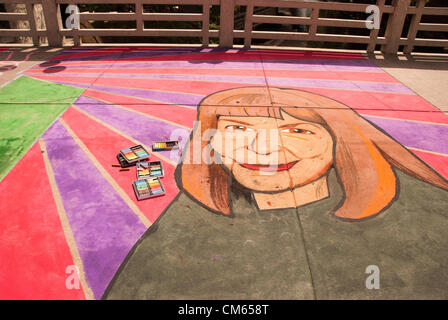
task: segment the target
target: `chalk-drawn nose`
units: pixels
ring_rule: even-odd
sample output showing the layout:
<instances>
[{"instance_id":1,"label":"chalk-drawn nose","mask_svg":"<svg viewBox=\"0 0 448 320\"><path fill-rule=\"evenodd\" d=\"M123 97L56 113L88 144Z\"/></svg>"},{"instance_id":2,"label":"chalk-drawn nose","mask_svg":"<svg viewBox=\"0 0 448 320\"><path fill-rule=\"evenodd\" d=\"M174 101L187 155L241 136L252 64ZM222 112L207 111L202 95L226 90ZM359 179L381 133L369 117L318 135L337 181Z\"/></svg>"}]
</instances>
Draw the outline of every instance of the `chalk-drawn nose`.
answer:
<instances>
[{"instance_id":1,"label":"chalk-drawn nose","mask_svg":"<svg viewBox=\"0 0 448 320\"><path fill-rule=\"evenodd\" d=\"M259 129L253 139L249 145L249 149L260 155L270 155L271 153L279 151L279 146L278 131L276 130L263 129Z\"/></svg>"}]
</instances>

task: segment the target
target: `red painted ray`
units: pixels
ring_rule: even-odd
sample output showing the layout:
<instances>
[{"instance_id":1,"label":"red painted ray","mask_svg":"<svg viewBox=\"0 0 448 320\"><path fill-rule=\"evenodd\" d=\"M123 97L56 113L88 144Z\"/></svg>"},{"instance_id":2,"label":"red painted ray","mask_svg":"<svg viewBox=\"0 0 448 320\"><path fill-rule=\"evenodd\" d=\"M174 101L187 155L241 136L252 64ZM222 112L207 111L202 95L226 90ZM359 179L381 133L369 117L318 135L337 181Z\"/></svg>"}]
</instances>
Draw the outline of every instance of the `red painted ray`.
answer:
<instances>
[{"instance_id":1,"label":"red painted ray","mask_svg":"<svg viewBox=\"0 0 448 320\"><path fill-rule=\"evenodd\" d=\"M419 158L425 162L435 170L446 179L448 179L448 155L445 156L416 150L409 148L412 152L418 156Z\"/></svg>"},{"instance_id":2,"label":"red painted ray","mask_svg":"<svg viewBox=\"0 0 448 320\"><path fill-rule=\"evenodd\" d=\"M41 75L28 75L31 77L42 80L48 81L73 83L88 84L90 84L89 85L94 83L98 76L86 77L65 76L51 75L47 74L43 74Z\"/></svg>"},{"instance_id":3,"label":"red painted ray","mask_svg":"<svg viewBox=\"0 0 448 320\"><path fill-rule=\"evenodd\" d=\"M225 68L201 68L193 70L195 75L203 75L244 76L273 77L290 78L311 79L334 80L368 81L371 82L396 83L401 83L385 72L366 72L340 71L336 72L320 71L273 69L265 69L267 70L255 69ZM117 68L110 68L106 69L102 68L73 68L60 71L56 74L61 75L66 73L71 74L95 73L112 74L185 74L192 75L192 68L164 68L146 67L144 68L127 68L123 69ZM39 73L46 74L45 69L33 69L25 71L28 73Z\"/></svg>"},{"instance_id":4,"label":"red painted ray","mask_svg":"<svg viewBox=\"0 0 448 320\"><path fill-rule=\"evenodd\" d=\"M127 68L123 69L117 68L111 68L107 69L99 68L72 68L63 70L57 73L60 75L66 73L93 73L116 74L186 74L191 75L192 73L196 75L224 75L247 76L255 76L264 77L263 69L259 69L223 68L200 68L192 70L191 68L160 68L146 67L144 68ZM36 69L32 70L27 70L26 72L35 74L36 73L41 73L45 74L45 69ZM283 71L277 71L281 73ZM325 73L329 73L326 70ZM340 80L340 77L336 78Z\"/></svg>"},{"instance_id":5,"label":"red painted ray","mask_svg":"<svg viewBox=\"0 0 448 320\"><path fill-rule=\"evenodd\" d=\"M35 143L0 184L0 299L86 299L82 289L76 289L70 290L66 288L66 267L74 264L64 233L50 186L39 144Z\"/></svg>"},{"instance_id":6,"label":"red painted ray","mask_svg":"<svg viewBox=\"0 0 448 320\"><path fill-rule=\"evenodd\" d=\"M120 63L150 62L165 61L261 61L261 54L256 51L243 51L233 50L236 52L217 52L207 53L201 52L188 54L184 53L174 53L171 55L166 55L143 57L138 57L120 58ZM294 55L293 54L275 53L267 53L263 55L263 61L273 60L274 61L297 60L366 60L365 58L347 57L335 55L325 55L321 53L309 54L303 54L299 52ZM103 59L96 61L82 61L82 65L91 65L112 63L116 61L115 57L110 59ZM72 61L62 61L61 66L79 65L81 61Z\"/></svg>"},{"instance_id":7,"label":"red painted ray","mask_svg":"<svg viewBox=\"0 0 448 320\"><path fill-rule=\"evenodd\" d=\"M298 78L309 79L336 80L366 81L372 82L395 83L401 83L395 79L388 74L384 72L365 72L343 71L332 72L327 71L287 70L273 69L264 70L266 77Z\"/></svg>"},{"instance_id":8,"label":"red painted ray","mask_svg":"<svg viewBox=\"0 0 448 320\"><path fill-rule=\"evenodd\" d=\"M106 56L110 54L122 53L129 52L146 52L151 53L151 51L163 49L168 49L167 52L169 52L169 48L158 48L154 47L150 48L146 47L147 48L141 47L123 47L111 47L103 48L101 47L97 49L89 49L71 50L74 51L79 51L77 52L66 53L62 52L61 54L51 58L50 61L59 60L67 60L75 58L92 57L102 55ZM183 52L179 52L179 54L183 54ZM114 59L109 61L116 60ZM101 60L104 61L106 60Z\"/></svg>"},{"instance_id":9,"label":"red painted ray","mask_svg":"<svg viewBox=\"0 0 448 320\"><path fill-rule=\"evenodd\" d=\"M322 88L300 87L290 87L295 88L324 95L346 104L358 111L364 114L423 121L439 123L448 123L448 118L435 107L418 95L408 94L373 92ZM159 90L164 91L199 94L204 95L221 90L245 85L241 83L233 83L197 81L191 81L167 79L133 79L132 86L134 88ZM63 77L55 76L39 75L34 77L46 80L91 84L93 77ZM94 85L100 85L118 87L122 87L123 79L107 78L99 78Z\"/></svg>"},{"instance_id":10,"label":"red painted ray","mask_svg":"<svg viewBox=\"0 0 448 320\"><path fill-rule=\"evenodd\" d=\"M70 61L72 60L62 61L59 63L55 65L59 66L64 66L79 65L83 66L90 65L101 65L108 64L112 65L113 63L118 62L116 58L112 59L108 59L92 60ZM33 68L37 68L41 65L37 65L30 69L31 71Z\"/></svg>"},{"instance_id":11,"label":"red painted ray","mask_svg":"<svg viewBox=\"0 0 448 320\"><path fill-rule=\"evenodd\" d=\"M364 114L431 122L440 123L448 123L448 117L441 113L439 109L435 107L418 95L393 93L373 92L322 88L300 87L290 87L320 94L334 99L343 103ZM132 83L132 88L146 89L150 88L155 90L205 95L221 90L243 86L246 84L240 83L193 81L166 79L136 79ZM65 77L41 75L33 76L34 77L45 80L90 84L92 81L92 77ZM122 87L123 79L107 78L100 78L95 81L95 85L101 85L115 87Z\"/></svg>"},{"instance_id":12,"label":"red painted ray","mask_svg":"<svg viewBox=\"0 0 448 320\"><path fill-rule=\"evenodd\" d=\"M75 58L88 57L90 53L86 52L78 52L80 53L68 54L61 56L57 56L52 58L51 60L54 61L62 60L60 65L63 66L79 65L80 63L83 65L91 65L113 63L118 60L115 58L110 58L104 57L104 59L97 60L93 61L86 60L80 61L71 61L70 58ZM181 52L178 53L173 53L169 55L164 54L156 57L169 57L166 61L182 61L189 60L191 59L184 59L183 56L186 55L192 55ZM164 59L154 60L150 59L155 57L151 55L147 57L127 58L120 58L120 61L127 62L132 62L140 61L164 61ZM128 50L120 48L123 50L112 52L107 52L101 53L105 55L119 52L132 51L137 51L135 50ZM100 55L97 53L90 55L93 56ZM201 53L193 53L193 55L198 54L203 54ZM59 58L64 57L64 60ZM195 59L198 60L203 60L201 59ZM155 48L151 48L154 50Z\"/></svg>"},{"instance_id":13,"label":"red painted ray","mask_svg":"<svg viewBox=\"0 0 448 320\"><path fill-rule=\"evenodd\" d=\"M336 52L326 52L312 51L310 52L304 51L303 55L302 53L294 54L294 52L285 52L280 51L276 52L260 52L260 55L263 61L270 60L293 60L297 59L306 60L361 60L367 60L363 55L357 54L350 55L340 54Z\"/></svg>"},{"instance_id":14,"label":"red painted ray","mask_svg":"<svg viewBox=\"0 0 448 320\"><path fill-rule=\"evenodd\" d=\"M267 52L253 50L249 51L235 49L231 49L224 52L200 52L187 54L183 53L175 53L168 55L144 57L133 57L120 59L120 61L128 62L145 61L227 61L261 61L261 56L264 61L269 60L273 60L277 61L282 60L294 60L298 59L303 60L366 60L366 58L361 55L348 55L350 56L335 53L315 52L309 51L287 52ZM114 59L106 59L100 61L104 63L115 61ZM86 61L86 64L97 64L97 61Z\"/></svg>"},{"instance_id":15,"label":"red painted ray","mask_svg":"<svg viewBox=\"0 0 448 320\"><path fill-rule=\"evenodd\" d=\"M278 55L300 55L306 57L327 57L327 59L331 59L335 58L353 60L368 60L366 57L359 53L343 52L316 51L300 50L286 50L282 49L282 50L275 49L271 50L267 49L253 49L253 51L258 52L263 58L266 54L269 55L273 54Z\"/></svg>"},{"instance_id":16,"label":"red painted ray","mask_svg":"<svg viewBox=\"0 0 448 320\"><path fill-rule=\"evenodd\" d=\"M131 183L136 179L136 171L135 167L131 167L129 171L119 171L120 168L111 166L118 163L116 156L121 149L134 145L133 142L114 132L71 107L63 114L62 118L80 139L103 167L151 222L154 222L157 218L174 198L179 191L174 180L174 172L175 168L170 164L164 161L151 154L150 159L155 161L161 160L165 171L165 177L161 179L166 191L165 196L154 199L139 201L137 200Z\"/></svg>"},{"instance_id":17,"label":"red painted ray","mask_svg":"<svg viewBox=\"0 0 448 320\"><path fill-rule=\"evenodd\" d=\"M61 61L75 58L92 57L100 55L106 55L120 53L126 51L118 46L117 48L103 49L90 50L82 51L75 53L69 53L65 54L63 53L54 57L50 58L48 61L55 61L61 60Z\"/></svg>"},{"instance_id":18,"label":"red painted ray","mask_svg":"<svg viewBox=\"0 0 448 320\"><path fill-rule=\"evenodd\" d=\"M402 119L433 122L447 124L448 122L448 117L435 107L418 95L390 93L374 92L355 91L335 89L300 87L295 87L299 89L323 95L332 98L349 106L360 113L368 115L374 115Z\"/></svg>"},{"instance_id":19,"label":"red painted ray","mask_svg":"<svg viewBox=\"0 0 448 320\"><path fill-rule=\"evenodd\" d=\"M208 61L212 60L221 61L260 61L261 56L264 61L271 60L279 61L300 59L301 60L319 60L323 59L328 60L367 60L363 57L361 55L357 57L355 56L348 57L335 54L330 55L318 52L309 53L304 51L302 52L291 53L283 52L267 52L249 51L229 50L226 52L206 52L178 55L170 55L147 57L138 57L121 59L120 61L179 61Z\"/></svg>"},{"instance_id":20,"label":"red painted ray","mask_svg":"<svg viewBox=\"0 0 448 320\"><path fill-rule=\"evenodd\" d=\"M154 102L150 105L151 101L129 97L125 97L88 89L83 92L83 96L86 96L115 105L123 106L129 109L135 110L140 112L176 123L187 127L192 128L193 124L197 117L197 112L193 109L178 106L174 105L162 104Z\"/></svg>"},{"instance_id":21,"label":"red painted ray","mask_svg":"<svg viewBox=\"0 0 448 320\"><path fill-rule=\"evenodd\" d=\"M245 86L244 83L218 82L184 80L164 79L139 79L133 78L130 85L126 85L123 78L114 78L80 77L68 76L38 75L34 75L33 77L43 80L55 81L69 83L92 84L94 81L94 85L126 88L141 89L145 89L193 94L204 95L218 91L238 87ZM251 85L248 79L249 83L247 85Z\"/></svg>"}]
</instances>

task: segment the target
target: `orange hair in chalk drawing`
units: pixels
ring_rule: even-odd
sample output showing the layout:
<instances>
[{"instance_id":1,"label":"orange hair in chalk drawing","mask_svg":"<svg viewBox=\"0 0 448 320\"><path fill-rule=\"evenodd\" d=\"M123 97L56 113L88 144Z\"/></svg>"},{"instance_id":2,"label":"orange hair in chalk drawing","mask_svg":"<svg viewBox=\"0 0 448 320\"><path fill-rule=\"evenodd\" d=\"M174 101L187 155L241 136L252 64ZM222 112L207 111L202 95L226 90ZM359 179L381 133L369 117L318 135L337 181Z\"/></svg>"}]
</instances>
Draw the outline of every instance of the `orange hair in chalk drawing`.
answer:
<instances>
[{"instance_id":1,"label":"orange hair in chalk drawing","mask_svg":"<svg viewBox=\"0 0 448 320\"><path fill-rule=\"evenodd\" d=\"M198 121L202 124L199 131L196 127L191 136L183 158L191 160L179 166L176 173L177 183L188 195L212 211L226 215L232 215L230 207L229 190L232 179L227 172L218 164L193 164L193 138L201 140L201 150L207 147L208 141L202 141L201 138L207 129L217 129L218 116L262 116L280 118L283 111L296 118L321 124L330 132L334 141L333 164L345 195L333 214L341 219L354 220L363 219L378 214L394 200L397 195L397 179L391 167L395 167L416 178L441 188L448 190L448 182L400 144L345 105L329 98L312 93L293 89L270 88L269 93L265 87L242 87L216 92L203 99L199 105Z\"/></svg>"}]
</instances>

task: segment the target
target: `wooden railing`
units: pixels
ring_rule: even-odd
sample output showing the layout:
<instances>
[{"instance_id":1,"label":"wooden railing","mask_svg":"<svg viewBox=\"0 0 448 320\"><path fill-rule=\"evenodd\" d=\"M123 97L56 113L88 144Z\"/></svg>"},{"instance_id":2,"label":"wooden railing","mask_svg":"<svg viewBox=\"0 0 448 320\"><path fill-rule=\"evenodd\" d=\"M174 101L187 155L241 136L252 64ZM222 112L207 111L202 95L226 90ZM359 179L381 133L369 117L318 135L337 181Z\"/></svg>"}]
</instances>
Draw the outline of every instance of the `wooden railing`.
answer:
<instances>
[{"instance_id":1,"label":"wooden railing","mask_svg":"<svg viewBox=\"0 0 448 320\"><path fill-rule=\"evenodd\" d=\"M326 18L320 18L320 10L331 10L360 12L365 13L368 4L360 4L333 2L308 2L281 0L261 0L257 1L249 0L235 0L236 5L243 5L247 6L246 13L245 31L239 31L235 30L233 34L235 38L244 38L244 47L250 47L253 39L288 40L311 41L329 42L352 43L364 43L368 44L368 50L373 51L376 44L385 44L387 39L378 37L378 29L372 29L369 36L362 36L339 34L317 34L317 26L339 27L367 29L365 20L332 19ZM274 16L252 14L255 6L286 8L307 8L312 9L310 17ZM266 31L254 31L252 27L254 23L288 24L297 25L309 25L309 32L288 32ZM377 4L380 9L380 15L394 12L394 7L384 5L385 0L378 0Z\"/></svg>"},{"instance_id":2,"label":"wooden railing","mask_svg":"<svg viewBox=\"0 0 448 320\"><path fill-rule=\"evenodd\" d=\"M0 37L5 36L15 37L20 36L31 37L34 45L39 45L39 37L46 37L50 46L62 46L64 37L73 37L75 44L82 44L82 36L157 37L194 37L200 39L200 45L209 46L211 37L219 39L219 45L223 47L233 47L236 39L243 39L245 47L251 47L254 39L328 42L365 44L366 51L373 52L379 45L384 53L397 53L401 47L408 54L417 46L448 47L448 40L417 38L418 31L429 31L448 32L448 24L422 23L421 20L423 15L441 15L448 16L448 7L438 8L425 6L425 0L417 0L416 5L410 5L411 0L392 0L392 5L386 5L384 0L377 0L381 19L388 15L387 24L383 24L384 35L379 37L380 29L372 29L363 33L367 35L339 34L332 34L319 31L323 27L337 27L347 29L367 29L365 20L369 14L365 12L368 4L334 2L309 2L289 0L18 0L4 0L0 3L22 3L26 5L26 13L0 13L0 21L28 20L30 29L0 29ZM105 21L135 21L135 28L125 29L99 29L95 28L67 29L58 8L62 4L134 4L136 9L132 12L121 13L113 12L99 13L82 12L79 16L80 21L100 20ZM144 12L144 4L195 5L202 6L202 13L154 13ZM145 21L198 21L202 24L200 29L177 29L145 28ZM256 24L308 25L308 32L278 31L258 31L253 29ZM283 16L270 14L273 8L307 8L311 10L310 17ZM361 13L362 19L344 19L326 18L320 13L334 10ZM210 30L210 6L220 6L220 21L219 30ZM37 29L35 21L35 13L33 9L36 4L42 4L46 29ZM406 37L401 37L407 15L411 15L411 23ZM245 7L245 14L235 14L235 6ZM244 30L234 30L235 22L240 24L244 21Z\"/></svg>"}]
</instances>

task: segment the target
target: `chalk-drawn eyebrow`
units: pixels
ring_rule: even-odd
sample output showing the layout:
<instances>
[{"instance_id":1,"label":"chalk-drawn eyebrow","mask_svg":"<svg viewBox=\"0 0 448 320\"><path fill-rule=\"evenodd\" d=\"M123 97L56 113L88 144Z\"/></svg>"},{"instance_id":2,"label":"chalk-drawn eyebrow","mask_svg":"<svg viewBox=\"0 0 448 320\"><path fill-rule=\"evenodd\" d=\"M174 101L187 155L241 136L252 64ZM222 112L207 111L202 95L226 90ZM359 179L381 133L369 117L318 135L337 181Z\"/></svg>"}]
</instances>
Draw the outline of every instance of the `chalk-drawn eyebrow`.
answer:
<instances>
[{"instance_id":1,"label":"chalk-drawn eyebrow","mask_svg":"<svg viewBox=\"0 0 448 320\"><path fill-rule=\"evenodd\" d=\"M279 129L286 128L294 128L300 125L310 125L314 127L318 127L317 126L311 123L295 123L291 124L287 124L279 126Z\"/></svg>"},{"instance_id":2,"label":"chalk-drawn eyebrow","mask_svg":"<svg viewBox=\"0 0 448 320\"><path fill-rule=\"evenodd\" d=\"M228 122L237 123L250 126L253 126L253 124L238 120L228 119L219 118L221 119L219 120L223 120Z\"/></svg>"}]
</instances>

